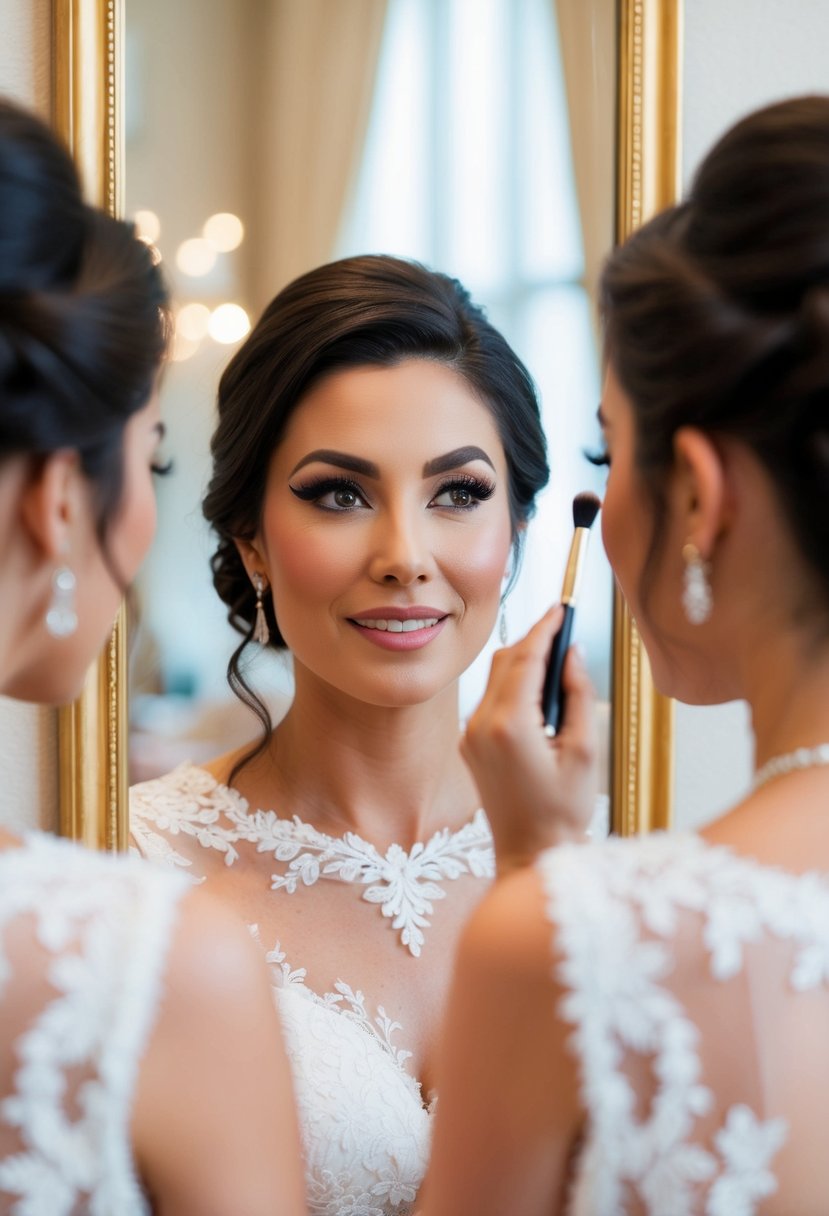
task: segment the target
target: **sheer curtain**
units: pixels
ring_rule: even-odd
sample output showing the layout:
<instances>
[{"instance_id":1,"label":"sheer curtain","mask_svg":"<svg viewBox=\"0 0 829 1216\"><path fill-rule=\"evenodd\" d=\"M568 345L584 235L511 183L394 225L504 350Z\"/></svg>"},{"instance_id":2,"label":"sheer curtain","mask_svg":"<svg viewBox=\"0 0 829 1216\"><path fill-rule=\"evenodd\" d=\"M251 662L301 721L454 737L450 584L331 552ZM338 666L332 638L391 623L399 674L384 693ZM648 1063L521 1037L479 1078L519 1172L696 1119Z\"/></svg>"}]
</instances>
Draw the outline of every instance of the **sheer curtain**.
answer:
<instances>
[{"instance_id":1,"label":"sheer curtain","mask_svg":"<svg viewBox=\"0 0 829 1216\"><path fill-rule=\"evenodd\" d=\"M566 94L573 168L581 223L585 269L585 286L594 300L598 275L613 238L608 226L608 215L613 213L616 168L615 131L606 116L615 112L616 78L616 0L594 0L593 4L579 0L554 0Z\"/></svg>"},{"instance_id":2,"label":"sheer curtain","mask_svg":"<svg viewBox=\"0 0 829 1216\"><path fill-rule=\"evenodd\" d=\"M560 43L555 0L390 0L376 93L362 169L337 249L344 254L368 249L411 256L459 277L526 361L540 389L553 474L528 533L522 572L507 604L509 637L516 639L558 595L572 529L572 500L576 491L603 487L603 478L584 461L583 451L599 444L595 413L601 390L591 301L585 289L612 240L613 45L616 39L612 0L597 0L601 25L593 24L593 0L570 0L562 14L568 30ZM596 683L603 694L607 692L611 580L599 544L594 544L587 578L591 590L578 615L579 640L586 642ZM463 679L461 709L466 714L483 691L495 638ZM593 45L609 46L610 79L592 60Z\"/></svg>"},{"instance_id":3,"label":"sheer curtain","mask_svg":"<svg viewBox=\"0 0 829 1216\"><path fill-rule=\"evenodd\" d=\"M342 211L362 152L388 0L350 0L346 5L332 0L271 0L264 39L266 69L259 112L261 159L258 185L259 213L255 294L262 305L293 277L332 258Z\"/></svg>"}]
</instances>

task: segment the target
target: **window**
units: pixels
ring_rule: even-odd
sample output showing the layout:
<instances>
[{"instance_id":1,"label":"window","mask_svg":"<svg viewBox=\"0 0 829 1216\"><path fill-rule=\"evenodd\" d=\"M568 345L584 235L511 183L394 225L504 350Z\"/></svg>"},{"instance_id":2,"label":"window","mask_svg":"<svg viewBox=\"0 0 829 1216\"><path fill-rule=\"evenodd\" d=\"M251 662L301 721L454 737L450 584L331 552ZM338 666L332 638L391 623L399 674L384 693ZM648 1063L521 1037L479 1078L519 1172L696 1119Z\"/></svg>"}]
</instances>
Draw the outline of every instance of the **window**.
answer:
<instances>
[{"instance_id":1,"label":"window","mask_svg":"<svg viewBox=\"0 0 829 1216\"><path fill-rule=\"evenodd\" d=\"M601 490L602 477L582 456L598 443L595 413L600 394L597 351L590 302L584 284L584 257L570 146L570 135L553 0L390 0L364 156L341 233L338 256L377 251L415 258L459 278L524 360L540 390L552 475L528 534L521 575L506 604L510 638L517 638L558 596L571 533L571 498L582 489ZM578 610L576 634L587 643L592 673L603 698L608 696L611 580L596 540L588 573L590 592ZM482 693L495 639L463 680L462 711L466 716Z\"/></svg>"}]
</instances>

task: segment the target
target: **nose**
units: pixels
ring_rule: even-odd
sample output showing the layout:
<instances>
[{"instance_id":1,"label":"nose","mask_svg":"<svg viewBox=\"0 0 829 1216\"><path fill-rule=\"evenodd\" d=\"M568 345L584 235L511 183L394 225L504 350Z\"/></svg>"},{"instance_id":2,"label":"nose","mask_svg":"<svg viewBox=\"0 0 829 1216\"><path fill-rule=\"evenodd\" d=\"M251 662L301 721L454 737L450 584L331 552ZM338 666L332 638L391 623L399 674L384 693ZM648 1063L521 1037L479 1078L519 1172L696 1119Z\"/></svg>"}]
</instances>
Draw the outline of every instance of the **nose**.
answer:
<instances>
[{"instance_id":1,"label":"nose","mask_svg":"<svg viewBox=\"0 0 829 1216\"><path fill-rule=\"evenodd\" d=\"M405 586L427 581L430 575L431 560L427 540L425 523L420 523L403 510L392 513L384 513L375 526L372 551L370 558L370 577L377 583Z\"/></svg>"}]
</instances>

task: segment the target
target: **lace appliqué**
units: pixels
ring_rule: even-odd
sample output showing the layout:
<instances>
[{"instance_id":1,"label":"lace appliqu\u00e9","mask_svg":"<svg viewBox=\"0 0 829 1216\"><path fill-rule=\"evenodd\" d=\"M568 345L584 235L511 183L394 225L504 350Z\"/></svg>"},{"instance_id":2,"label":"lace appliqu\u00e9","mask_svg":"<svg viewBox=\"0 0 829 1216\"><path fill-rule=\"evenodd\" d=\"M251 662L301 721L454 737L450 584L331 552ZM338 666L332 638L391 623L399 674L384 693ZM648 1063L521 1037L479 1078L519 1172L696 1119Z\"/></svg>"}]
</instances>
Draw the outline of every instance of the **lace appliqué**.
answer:
<instances>
[{"instance_id":1,"label":"lace appliqu\u00e9","mask_svg":"<svg viewBox=\"0 0 829 1216\"><path fill-rule=\"evenodd\" d=\"M583 1098L590 1115L590 1133L578 1170L576 1211L623 1213L625 1187L634 1186L651 1216L669 1211L676 1216L688 1216L700 1210L700 1196L708 1186L704 1211L710 1216L752 1216L758 1203L777 1188L770 1162L788 1135L785 1119L759 1120L746 1105L733 1105L712 1141L715 1152L692 1140L695 1121L712 1110L713 1094L701 1079L697 1029L663 981L672 969L670 940L683 910L701 915L712 977L722 980L740 973L745 946L768 932L792 942L795 954L789 982L799 991L829 980L829 890L817 875L796 878L740 859L725 849L708 848L699 838L655 835L639 842L610 842L600 847L564 847L543 855L538 864L548 897L548 916L558 927L557 942L564 955L557 975L568 991L561 1001L560 1015L574 1026L573 1041L582 1065ZM658 1090L647 1114L639 1118L634 1090L621 1068L626 1052L650 1057ZM640 937L640 923L653 937Z\"/></svg>"},{"instance_id":2,"label":"lace appliqu\u00e9","mask_svg":"<svg viewBox=\"0 0 829 1216\"><path fill-rule=\"evenodd\" d=\"M305 1157L306 1189L310 1216L410 1216L428 1163L432 1118L418 1082L405 1068L411 1053L399 1044L403 1029L381 1006L372 1007L363 992L340 979L322 996L306 985L307 970L290 962L278 941L271 950L261 942L257 925L251 928L268 961L292 1071ZM366 886L365 895L390 917L406 949L419 955L434 900L445 897L437 882L465 874L489 876L495 871L491 835L482 813L454 835L444 831L410 851L390 849L385 858L356 836L337 841L296 820L279 820L273 812L253 814L235 792L218 785L207 771L185 765L164 777L131 790L131 826L134 839L144 854L187 869L199 882L198 850L176 851L176 837L188 837L207 849L219 848L228 866L251 847L284 863L280 891L297 894L324 878Z\"/></svg>"},{"instance_id":3,"label":"lace appliqu\u00e9","mask_svg":"<svg viewBox=\"0 0 829 1216\"><path fill-rule=\"evenodd\" d=\"M412 1052L396 1046L393 1040L394 1035L402 1029L402 1024L388 1016L383 1005L377 1005L377 1013L373 1019L367 1010L365 996L361 990L354 990L345 981L337 979L333 992L318 994L306 984L307 968L292 969L280 944L277 940L273 949L267 952L265 956L271 971L273 987L279 989L290 987L301 990L311 998L349 1018L375 1039L386 1054L390 1056L401 1069L406 1080L411 1082L420 1102L420 1086L403 1068L406 1060L412 1057ZM256 941L261 945L261 939L257 925L249 925L249 930Z\"/></svg>"},{"instance_id":4,"label":"lace appliqu\u00e9","mask_svg":"<svg viewBox=\"0 0 829 1216\"><path fill-rule=\"evenodd\" d=\"M341 838L330 837L295 818L290 821L278 819L274 812L256 812L253 818L257 852L272 852L275 860L289 862L285 875L272 875L271 889L295 893L300 882L307 887L324 877L367 886L362 896L365 901L380 905L383 916L392 920L392 928L400 931L400 941L417 958L425 941L423 930L429 927L434 901L445 898L445 891L436 883L468 873L476 877L494 876L494 856L489 828L482 810L478 811L472 821L453 834L447 829L438 832L426 843L417 842L409 853L394 843L382 857L375 847L350 831Z\"/></svg>"},{"instance_id":5,"label":"lace appliqu\u00e9","mask_svg":"<svg viewBox=\"0 0 829 1216\"><path fill-rule=\"evenodd\" d=\"M206 771L184 765L165 778L148 782L133 792L131 830L145 856L189 868L190 860L176 853L163 833L193 836L203 847L222 851L229 866L239 857L235 846L243 840L254 845L258 853L270 853L276 861L288 863L285 873L271 875L271 889L291 895L323 878L364 885L363 900L379 906L412 955L419 958L435 903L447 894L438 883L468 874L481 878L492 878L495 870L491 832L483 811L478 810L472 820L457 831L440 830L427 843L417 842L409 852L394 843L383 857L374 846L349 831L342 837L331 837L296 818L282 819L273 811L248 811L245 801L233 791L218 785Z\"/></svg>"},{"instance_id":6,"label":"lace appliqu\u00e9","mask_svg":"<svg viewBox=\"0 0 829 1216\"><path fill-rule=\"evenodd\" d=\"M19 916L31 918L37 941L50 957L44 974L54 993L34 1014L14 1046L19 1065L14 1076L15 1090L0 1105L1 1122L17 1131L20 1149L0 1160L0 1192L19 1197L9 1210L22 1216L69 1216L83 1199L84 1209L99 1216L113 1212L136 1215L149 1211L133 1172L128 1121L138 1059L156 1008L161 968L181 885L165 875L83 852L64 843L30 836L22 847L4 855L7 871L0 889L0 978L7 979L12 969L2 950L2 931ZM86 1077L70 1084L69 1075Z\"/></svg>"}]
</instances>

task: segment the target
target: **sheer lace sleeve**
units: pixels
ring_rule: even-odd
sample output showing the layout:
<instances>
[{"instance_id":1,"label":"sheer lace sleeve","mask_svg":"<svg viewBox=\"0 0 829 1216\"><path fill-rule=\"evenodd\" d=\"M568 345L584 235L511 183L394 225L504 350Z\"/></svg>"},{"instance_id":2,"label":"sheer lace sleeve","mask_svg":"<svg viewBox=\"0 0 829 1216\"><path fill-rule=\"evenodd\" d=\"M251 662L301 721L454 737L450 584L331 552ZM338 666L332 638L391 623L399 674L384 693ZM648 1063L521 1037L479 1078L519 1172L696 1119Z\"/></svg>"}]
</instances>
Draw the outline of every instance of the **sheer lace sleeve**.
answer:
<instances>
[{"instance_id":1,"label":"sheer lace sleeve","mask_svg":"<svg viewBox=\"0 0 829 1216\"><path fill-rule=\"evenodd\" d=\"M138 1064L156 1017L163 970L180 897L187 884L177 878L127 859L104 858L51 838L32 836L19 848L0 854L0 1094L0 1209L18 1216L69 1216L80 1211L131 1216L148 1210L133 1169L129 1125Z\"/></svg>"},{"instance_id":2,"label":"sheer lace sleeve","mask_svg":"<svg viewBox=\"0 0 829 1216\"><path fill-rule=\"evenodd\" d=\"M580 1066L588 1127L579 1160L572 1210L581 1214L643 1212L653 1215L751 1216L768 1197L779 1194L782 1204L762 1211L801 1211L799 1187L812 1169L806 1195L816 1196L815 1162L824 1158L812 1141L826 1111L825 1089L810 1079L829 1064L825 1027L829 1009L829 885L822 875L796 876L761 866L690 836L656 834L641 841L611 841L599 846L559 848L538 861L552 926L556 973L566 990L558 1014L573 1027L572 1041ZM786 1037L787 1067L780 1068L781 1031L797 1026L799 1031Z\"/></svg>"}]
</instances>

